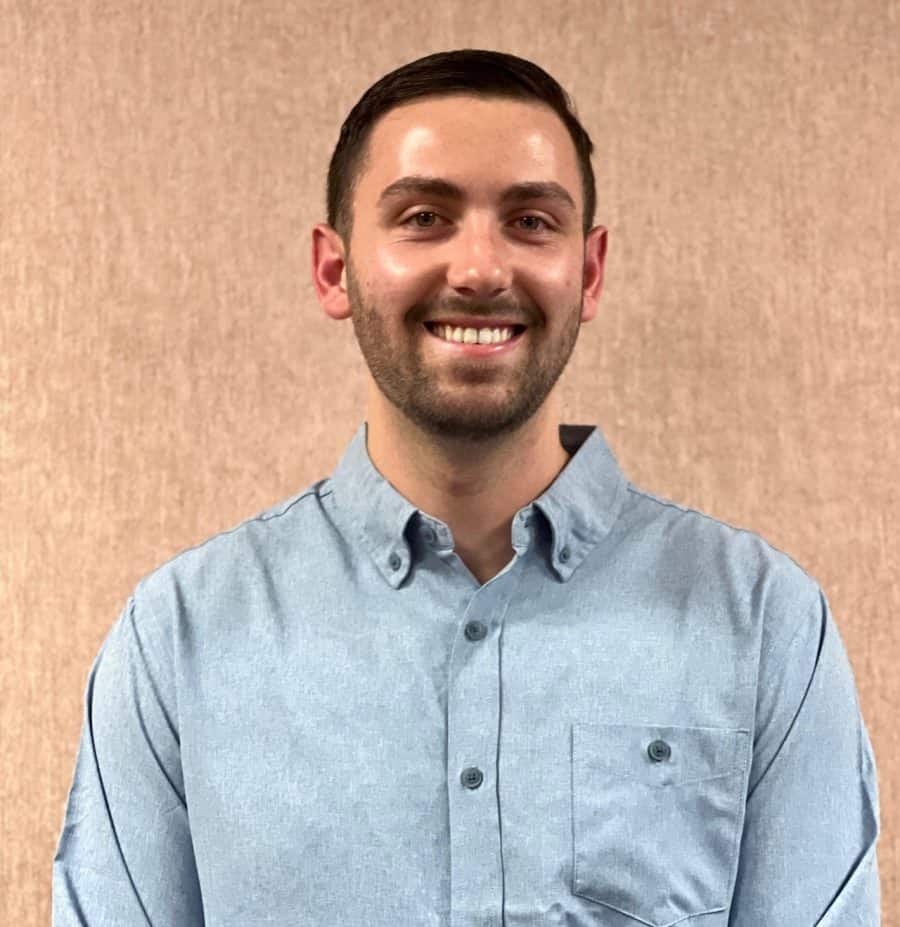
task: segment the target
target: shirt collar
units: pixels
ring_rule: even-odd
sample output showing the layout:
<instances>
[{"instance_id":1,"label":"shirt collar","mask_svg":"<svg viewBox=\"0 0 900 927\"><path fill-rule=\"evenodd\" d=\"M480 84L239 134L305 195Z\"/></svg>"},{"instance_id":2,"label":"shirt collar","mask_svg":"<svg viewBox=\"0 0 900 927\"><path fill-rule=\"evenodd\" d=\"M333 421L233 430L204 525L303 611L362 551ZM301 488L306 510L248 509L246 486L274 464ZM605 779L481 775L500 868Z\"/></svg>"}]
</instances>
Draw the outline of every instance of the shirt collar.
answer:
<instances>
[{"instance_id":1,"label":"shirt collar","mask_svg":"<svg viewBox=\"0 0 900 927\"><path fill-rule=\"evenodd\" d=\"M513 546L531 544L535 510L543 515L553 532L549 551L551 564L562 581L567 581L595 545L609 532L622 506L627 482L602 433L596 425L559 424L559 438L572 457L547 490L519 511L513 521ZM346 515L357 542L368 551L385 579L395 588L404 581L417 549L413 536L437 549L449 551L454 543L448 524L422 511L397 491L374 465L367 451L367 422L363 421L346 448L330 480L337 507Z\"/></svg>"}]
</instances>

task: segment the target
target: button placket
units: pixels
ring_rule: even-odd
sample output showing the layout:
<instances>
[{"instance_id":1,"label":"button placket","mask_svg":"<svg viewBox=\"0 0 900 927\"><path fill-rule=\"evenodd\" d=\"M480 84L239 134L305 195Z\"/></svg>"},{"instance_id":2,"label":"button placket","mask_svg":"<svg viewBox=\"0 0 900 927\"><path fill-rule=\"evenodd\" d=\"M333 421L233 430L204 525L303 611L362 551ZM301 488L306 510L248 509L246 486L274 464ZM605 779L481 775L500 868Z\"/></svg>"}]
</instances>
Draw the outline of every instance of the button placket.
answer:
<instances>
[{"instance_id":1,"label":"button placket","mask_svg":"<svg viewBox=\"0 0 900 927\"><path fill-rule=\"evenodd\" d=\"M449 793L451 820L451 881L460 897L483 897L502 884L499 813L495 795L494 759L499 750L500 708L499 633L493 633L495 624L499 627L506 610L510 579L501 576L497 581L482 585L470 598L457 630L458 638L452 650L447 693L447 744L448 780L458 783ZM478 847L477 860L472 853L473 845Z\"/></svg>"}]
</instances>

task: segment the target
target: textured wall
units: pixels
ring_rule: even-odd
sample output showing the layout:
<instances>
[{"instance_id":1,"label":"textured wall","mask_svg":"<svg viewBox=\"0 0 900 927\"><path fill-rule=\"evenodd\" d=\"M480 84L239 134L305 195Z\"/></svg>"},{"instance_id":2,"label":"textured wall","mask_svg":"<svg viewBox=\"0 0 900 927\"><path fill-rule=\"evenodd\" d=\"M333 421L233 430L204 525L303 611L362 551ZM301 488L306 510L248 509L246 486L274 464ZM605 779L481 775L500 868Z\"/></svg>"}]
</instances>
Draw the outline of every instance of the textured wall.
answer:
<instances>
[{"instance_id":1,"label":"textured wall","mask_svg":"<svg viewBox=\"0 0 900 927\"><path fill-rule=\"evenodd\" d=\"M562 384L566 421L600 423L629 477L645 488L759 533L792 556L825 588L851 659L879 770L883 834L879 849L885 923L900 922L900 772L896 734L899 597L897 461L900 455L900 4L886 0L639 1L457 4L167 0L0 3L0 779L0 923L27 926L48 923L51 862L73 770L89 664L137 580L166 559L327 475L365 412L364 366L349 323L336 325L319 308L310 279L310 228L325 219L324 180L341 121L364 89L386 71L426 53L460 47L494 48L534 59L567 87L596 146L597 222L610 228L606 283L598 318L585 327Z\"/></svg>"}]
</instances>

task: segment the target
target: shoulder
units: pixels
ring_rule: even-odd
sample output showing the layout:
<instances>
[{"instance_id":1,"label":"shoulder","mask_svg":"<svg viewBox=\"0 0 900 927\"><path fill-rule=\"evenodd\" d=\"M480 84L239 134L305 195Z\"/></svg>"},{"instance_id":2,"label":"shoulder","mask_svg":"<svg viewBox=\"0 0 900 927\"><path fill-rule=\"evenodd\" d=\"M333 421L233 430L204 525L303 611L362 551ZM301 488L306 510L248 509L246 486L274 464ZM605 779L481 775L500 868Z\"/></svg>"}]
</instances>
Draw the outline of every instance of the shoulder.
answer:
<instances>
[{"instance_id":1,"label":"shoulder","mask_svg":"<svg viewBox=\"0 0 900 927\"><path fill-rule=\"evenodd\" d=\"M646 491L629 483L619 528L638 549L647 548L655 562L674 574L687 576L727 595L736 609L759 620L762 634L761 649L783 649L802 621L815 621L821 612L822 591L818 582L796 559L754 530L732 524L707 513Z\"/></svg>"},{"instance_id":2,"label":"shoulder","mask_svg":"<svg viewBox=\"0 0 900 927\"><path fill-rule=\"evenodd\" d=\"M211 535L193 546L181 550L140 579L135 589L134 599L145 604L146 609L170 614L213 601L222 602L240 598L242 589L259 586L267 576L280 573L316 546L316 532L322 529L322 488L328 481L323 479L228 528Z\"/></svg>"}]
</instances>

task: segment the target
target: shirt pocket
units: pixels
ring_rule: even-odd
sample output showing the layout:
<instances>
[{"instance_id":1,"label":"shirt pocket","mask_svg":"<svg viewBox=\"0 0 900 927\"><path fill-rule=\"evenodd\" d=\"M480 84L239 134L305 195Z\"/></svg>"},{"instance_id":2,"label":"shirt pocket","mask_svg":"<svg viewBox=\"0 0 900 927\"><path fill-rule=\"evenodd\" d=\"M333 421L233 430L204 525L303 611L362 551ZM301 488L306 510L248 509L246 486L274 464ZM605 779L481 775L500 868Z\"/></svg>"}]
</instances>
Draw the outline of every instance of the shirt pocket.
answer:
<instances>
[{"instance_id":1,"label":"shirt pocket","mask_svg":"<svg viewBox=\"0 0 900 927\"><path fill-rule=\"evenodd\" d=\"M743 729L617 724L576 723L572 725L572 755L573 893L622 913L642 924L664 927L704 914L723 910L728 907L743 823L745 774L749 757L750 731Z\"/></svg>"}]
</instances>

